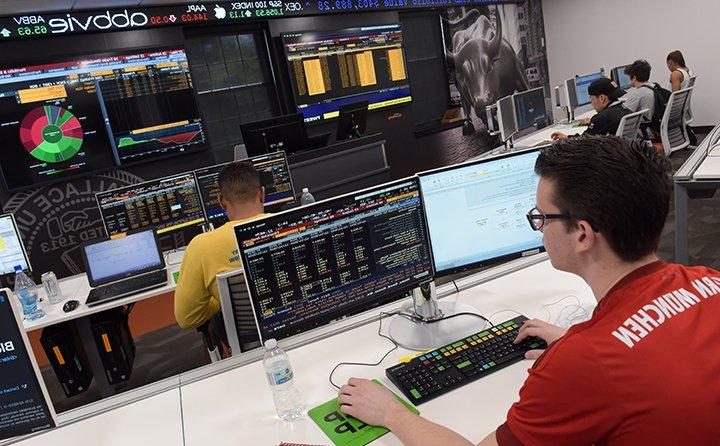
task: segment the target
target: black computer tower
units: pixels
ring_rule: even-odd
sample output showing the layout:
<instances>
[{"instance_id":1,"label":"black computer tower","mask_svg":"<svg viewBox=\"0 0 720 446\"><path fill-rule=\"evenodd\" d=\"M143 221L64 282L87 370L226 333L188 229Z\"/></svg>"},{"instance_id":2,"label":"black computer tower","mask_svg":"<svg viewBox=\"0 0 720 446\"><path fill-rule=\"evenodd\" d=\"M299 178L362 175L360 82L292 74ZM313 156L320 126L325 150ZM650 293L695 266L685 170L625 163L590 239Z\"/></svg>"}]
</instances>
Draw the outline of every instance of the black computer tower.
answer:
<instances>
[{"instance_id":1,"label":"black computer tower","mask_svg":"<svg viewBox=\"0 0 720 446\"><path fill-rule=\"evenodd\" d=\"M74 324L67 322L49 326L43 329L40 340L45 352L66 396L71 397L85 392L92 381L93 377L86 354L76 328Z\"/></svg>"},{"instance_id":2,"label":"black computer tower","mask_svg":"<svg viewBox=\"0 0 720 446\"><path fill-rule=\"evenodd\" d=\"M124 309L118 308L91 316L91 327L94 339L110 385L117 385L127 382L131 376L135 354L135 345L128 324L128 315Z\"/></svg>"}]
</instances>

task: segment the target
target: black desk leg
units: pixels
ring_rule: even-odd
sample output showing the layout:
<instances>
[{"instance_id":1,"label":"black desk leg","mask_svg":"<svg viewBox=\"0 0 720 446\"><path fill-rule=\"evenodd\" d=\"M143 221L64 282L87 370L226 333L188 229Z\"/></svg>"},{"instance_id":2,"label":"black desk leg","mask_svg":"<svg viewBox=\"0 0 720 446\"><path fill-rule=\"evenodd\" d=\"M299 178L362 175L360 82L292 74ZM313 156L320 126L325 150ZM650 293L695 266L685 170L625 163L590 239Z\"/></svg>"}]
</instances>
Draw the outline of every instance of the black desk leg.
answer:
<instances>
[{"instance_id":1,"label":"black desk leg","mask_svg":"<svg viewBox=\"0 0 720 446\"><path fill-rule=\"evenodd\" d=\"M98 348L93 336L90 322L90 318L86 316L74 320L89 362L91 370L100 394L103 399L117 394L116 390L109 382L99 354Z\"/></svg>"}]
</instances>

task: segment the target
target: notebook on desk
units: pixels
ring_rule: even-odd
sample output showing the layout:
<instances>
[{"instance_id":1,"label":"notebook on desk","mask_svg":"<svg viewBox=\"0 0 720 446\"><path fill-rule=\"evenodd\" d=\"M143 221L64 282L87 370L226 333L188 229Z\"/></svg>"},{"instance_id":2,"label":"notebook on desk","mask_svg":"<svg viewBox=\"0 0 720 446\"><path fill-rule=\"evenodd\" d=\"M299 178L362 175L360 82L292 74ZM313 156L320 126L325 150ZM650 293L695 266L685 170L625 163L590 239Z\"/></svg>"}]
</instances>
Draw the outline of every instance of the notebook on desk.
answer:
<instances>
[{"instance_id":1,"label":"notebook on desk","mask_svg":"<svg viewBox=\"0 0 720 446\"><path fill-rule=\"evenodd\" d=\"M122 237L88 243L81 248L89 283L92 288L85 303L89 306L95 305L147 290L164 286L167 282L167 274L162 253L154 230L150 229L129 234Z\"/></svg>"}]
</instances>

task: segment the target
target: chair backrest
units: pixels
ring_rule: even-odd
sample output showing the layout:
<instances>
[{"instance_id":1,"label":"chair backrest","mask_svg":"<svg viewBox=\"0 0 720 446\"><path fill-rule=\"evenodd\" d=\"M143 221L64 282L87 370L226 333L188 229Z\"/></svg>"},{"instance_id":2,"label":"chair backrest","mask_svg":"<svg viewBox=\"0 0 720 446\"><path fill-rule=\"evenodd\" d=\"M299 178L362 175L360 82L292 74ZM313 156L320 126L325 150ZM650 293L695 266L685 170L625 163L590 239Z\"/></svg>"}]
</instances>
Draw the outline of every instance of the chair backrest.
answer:
<instances>
[{"instance_id":1,"label":"chair backrest","mask_svg":"<svg viewBox=\"0 0 720 446\"><path fill-rule=\"evenodd\" d=\"M643 115L650 110L646 108L639 111L625 115L621 120L616 133L616 136L632 140L637 138L639 131Z\"/></svg>"},{"instance_id":2,"label":"chair backrest","mask_svg":"<svg viewBox=\"0 0 720 446\"><path fill-rule=\"evenodd\" d=\"M685 116L693 87L673 92L668 100L661 124L660 135L664 151L668 156L674 151L687 147L690 143L686 128L686 121Z\"/></svg>"},{"instance_id":3,"label":"chair backrest","mask_svg":"<svg viewBox=\"0 0 720 446\"><path fill-rule=\"evenodd\" d=\"M693 116L691 108L692 93L691 92L689 100L688 98L688 103L686 115L686 124L690 124L693 120ZM697 77L697 75L692 75L694 76L691 76L688 82L688 87L694 87L696 83Z\"/></svg>"},{"instance_id":4,"label":"chair backrest","mask_svg":"<svg viewBox=\"0 0 720 446\"><path fill-rule=\"evenodd\" d=\"M223 316L229 343L233 356L260 346L260 340L253 310L243 272L240 268L216 275L216 277Z\"/></svg>"}]
</instances>

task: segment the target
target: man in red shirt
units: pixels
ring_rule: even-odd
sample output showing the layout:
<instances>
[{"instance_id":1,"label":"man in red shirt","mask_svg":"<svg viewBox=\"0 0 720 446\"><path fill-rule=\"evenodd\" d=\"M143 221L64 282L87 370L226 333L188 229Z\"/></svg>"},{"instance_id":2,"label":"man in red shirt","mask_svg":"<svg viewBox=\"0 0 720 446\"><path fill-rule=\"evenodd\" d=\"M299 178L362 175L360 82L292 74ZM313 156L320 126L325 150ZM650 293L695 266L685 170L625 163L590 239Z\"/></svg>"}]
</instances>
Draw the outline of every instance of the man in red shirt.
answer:
<instances>
[{"instance_id":1,"label":"man in red shirt","mask_svg":"<svg viewBox=\"0 0 720 446\"><path fill-rule=\"evenodd\" d=\"M672 181L670 163L660 153L642 143L611 137L594 137L558 142L540 154L534 170L540 175L536 208L527 215L532 227L543 232L543 241L554 268L577 274L587 282L599 302L591 319L566 331L537 320L527 322L518 334L518 341L532 335L544 338L550 346L542 355L528 351L528 357L538 357L520 391L520 399L510 409L505 423L478 444L483 445L720 445L720 273L704 267L688 267L663 262L655 255L668 211ZM339 392L343 411L370 424L388 426L406 445L467 445L472 443L454 432L411 413L396 401L388 390L364 380L352 378Z\"/></svg>"}]
</instances>

